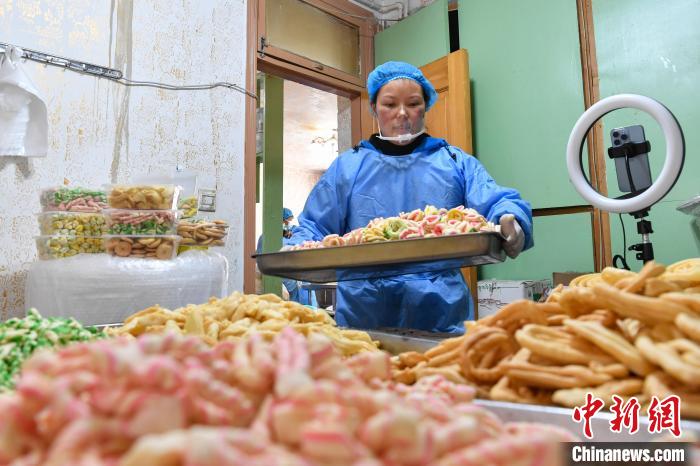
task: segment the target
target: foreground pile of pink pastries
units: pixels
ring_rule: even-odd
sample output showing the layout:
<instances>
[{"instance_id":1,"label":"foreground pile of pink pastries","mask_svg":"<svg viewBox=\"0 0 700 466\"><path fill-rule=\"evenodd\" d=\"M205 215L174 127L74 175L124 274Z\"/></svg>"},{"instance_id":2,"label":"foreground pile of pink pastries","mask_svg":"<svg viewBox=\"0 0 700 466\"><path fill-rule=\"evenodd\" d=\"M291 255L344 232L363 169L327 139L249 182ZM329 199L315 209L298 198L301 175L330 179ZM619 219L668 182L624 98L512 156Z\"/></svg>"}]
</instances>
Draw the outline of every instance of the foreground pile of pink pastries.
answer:
<instances>
[{"instance_id":1,"label":"foreground pile of pink pastries","mask_svg":"<svg viewBox=\"0 0 700 466\"><path fill-rule=\"evenodd\" d=\"M382 465L546 465L558 463L558 442L576 440L567 431L543 424L503 423L492 413L471 403L475 393L471 387L454 384L439 376L422 378L413 387L391 381L389 355L382 352L366 352L344 360L325 337L314 334L307 338L287 328L269 343L258 337L209 347L201 339L173 334L144 335L136 339L109 339L36 353L26 362L15 392L0 395L0 464L17 466L54 465L89 466L325 465L377 466Z\"/></svg>"}]
</instances>

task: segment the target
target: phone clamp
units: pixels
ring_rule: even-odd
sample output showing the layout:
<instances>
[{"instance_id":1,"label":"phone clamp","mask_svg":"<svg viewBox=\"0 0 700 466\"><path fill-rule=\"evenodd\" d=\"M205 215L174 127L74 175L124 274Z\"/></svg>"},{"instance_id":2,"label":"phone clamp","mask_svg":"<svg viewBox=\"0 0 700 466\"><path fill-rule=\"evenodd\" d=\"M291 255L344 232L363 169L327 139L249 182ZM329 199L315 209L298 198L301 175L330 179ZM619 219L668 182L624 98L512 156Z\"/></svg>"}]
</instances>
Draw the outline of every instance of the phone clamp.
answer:
<instances>
[{"instance_id":1,"label":"phone clamp","mask_svg":"<svg viewBox=\"0 0 700 466\"><path fill-rule=\"evenodd\" d=\"M608 156L612 159L623 157L630 158L642 154L650 152L651 144L650 146L650 141L646 140L640 143L628 142L622 145L616 147L612 147L608 148Z\"/></svg>"},{"instance_id":2,"label":"phone clamp","mask_svg":"<svg viewBox=\"0 0 700 466\"><path fill-rule=\"evenodd\" d=\"M636 259L641 260L645 263L654 259L653 245L650 240L649 236L653 231L651 222L645 219L649 213L649 209L644 209L644 210L632 213L629 214L638 219L637 226L637 231L642 237L642 243L634 244L628 247L628 250L637 252Z\"/></svg>"}]
</instances>

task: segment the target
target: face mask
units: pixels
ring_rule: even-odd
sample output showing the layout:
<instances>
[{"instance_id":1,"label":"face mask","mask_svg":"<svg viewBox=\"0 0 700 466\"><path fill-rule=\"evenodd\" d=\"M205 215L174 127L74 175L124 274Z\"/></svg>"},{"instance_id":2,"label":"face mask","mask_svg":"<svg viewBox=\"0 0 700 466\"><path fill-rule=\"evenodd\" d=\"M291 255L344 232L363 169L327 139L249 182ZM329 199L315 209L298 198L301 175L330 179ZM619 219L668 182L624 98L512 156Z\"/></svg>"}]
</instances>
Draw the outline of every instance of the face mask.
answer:
<instances>
[{"instance_id":1,"label":"face mask","mask_svg":"<svg viewBox=\"0 0 700 466\"><path fill-rule=\"evenodd\" d=\"M414 134L409 133L391 137L386 137L381 134L381 129L379 130L379 134L378 138L385 141L404 143L410 142L414 140L419 136L425 132L425 127L420 131Z\"/></svg>"}]
</instances>

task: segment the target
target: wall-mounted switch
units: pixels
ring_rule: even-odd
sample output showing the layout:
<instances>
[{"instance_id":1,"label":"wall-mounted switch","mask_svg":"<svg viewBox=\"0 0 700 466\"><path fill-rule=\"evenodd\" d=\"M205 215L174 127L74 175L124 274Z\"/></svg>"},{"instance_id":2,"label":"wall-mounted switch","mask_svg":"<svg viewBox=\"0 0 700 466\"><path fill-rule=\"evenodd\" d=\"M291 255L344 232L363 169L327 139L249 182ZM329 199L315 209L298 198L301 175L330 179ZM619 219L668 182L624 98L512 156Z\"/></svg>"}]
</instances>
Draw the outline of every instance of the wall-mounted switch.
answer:
<instances>
[{"instance_id":1,"label":"wall-mounted switch","mask_svg":"<svg viewBox=\"0 0 700 466\"><path fill-rule=\"evenodd\" d=\"M212 212L216 212L216 190L208 188L200 188L198 192L199 194L199 211Z\"/></svg>"}]
</instances>

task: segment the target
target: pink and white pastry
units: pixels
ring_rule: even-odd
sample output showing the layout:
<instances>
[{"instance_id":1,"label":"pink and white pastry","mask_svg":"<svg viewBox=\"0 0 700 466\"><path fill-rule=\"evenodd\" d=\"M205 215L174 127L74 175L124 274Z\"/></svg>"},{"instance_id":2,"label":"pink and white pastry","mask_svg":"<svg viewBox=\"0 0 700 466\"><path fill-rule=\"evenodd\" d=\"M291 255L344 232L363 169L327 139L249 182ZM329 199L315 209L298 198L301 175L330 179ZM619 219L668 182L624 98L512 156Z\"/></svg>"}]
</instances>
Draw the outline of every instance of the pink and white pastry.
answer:
<instances>
[{"instance_id":1,"label":"pink and white pastry","mask_svg":"<svg viewBox=\"0 0 700 466\"><path fill-rule=\"evenodd\" d=\"M398 217L378 218L371 220L366 227L353 230L340 237L336 234L329 235L320 241L306 241L299 245L292 247L292 250L312 249L353 245L359 244L419 238L425 238L465 234L477 232L491 232L496 231L495 225L487 220L475 210L459 206L452 209L438 208L428 205L423 210L419 209L406 213L401 213Z\"/></svg>"},{"instance_id":2,"label":"pink and white pastry","mask_svg":"<svg viewBox=\"0 0 700 466\"><path fill-rule=\"evenodd\" d=\"M26 361L15 393L0 395L0 465L89 465L93 466L242 465L341 465L358 466L448 464L529 465L551 464L559 441L571 441L575 438L557 427L502 423L495 415L470 402L476 393L471 387L453 384L440 376L425 377L411 387L391 381L389 356L384 352L365 353L343 360L326 338L315 334L307 337L286 328L270 344L257 337L237 342L224 342L210 349L201 339L172 334L144 335L136 339L114 339L70 346L56 352L39 352Z\"/></svg>"}]
</instances>

